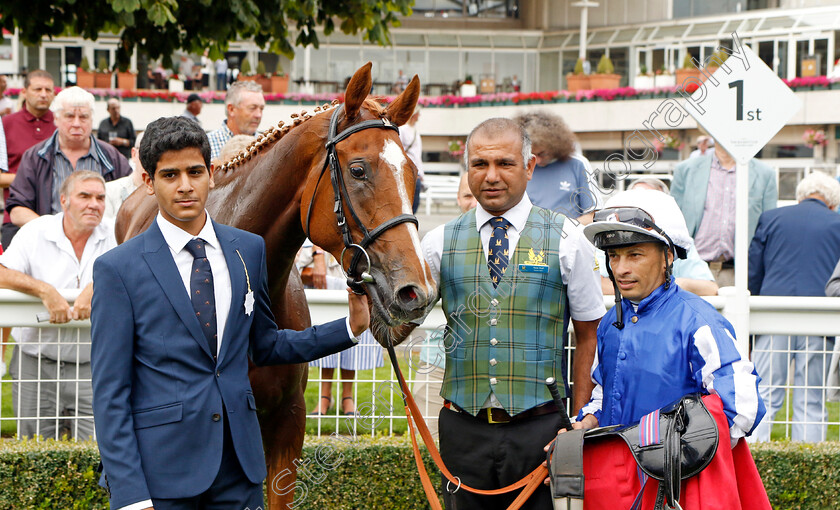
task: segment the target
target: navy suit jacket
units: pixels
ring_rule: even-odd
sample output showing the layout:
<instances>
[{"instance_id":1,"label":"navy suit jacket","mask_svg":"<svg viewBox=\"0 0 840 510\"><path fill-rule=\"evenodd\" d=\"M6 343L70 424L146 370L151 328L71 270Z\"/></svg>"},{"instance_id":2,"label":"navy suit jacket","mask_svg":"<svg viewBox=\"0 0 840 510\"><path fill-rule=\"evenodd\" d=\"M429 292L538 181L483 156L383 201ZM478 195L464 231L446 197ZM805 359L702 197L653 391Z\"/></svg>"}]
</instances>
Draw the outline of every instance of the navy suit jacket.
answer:
<instances>
[{"instance_id":1,"label":"navy suit jacket","mask_svg":"<svg viewBox=\"0 0 840 510\"><path fill-rule=\"evenodd\" d=\"M306 362L353 346L343 319L301 331L277 330L268 299L265 246L262 237L224 225L213 224L227 263L231 282L231 304L218 359L215 363L174 260L155 221L148 230L98 258L93 267L94 293L92 308L92 374L97 438L113 509L151 498L180 498L196 496L209 488L218 472L222 456L224 419L228 421L237 457L250 481L259 484L267 474L254 397L248 378L248 356L258 365ZM249 279L255 298L252 314L246 314L244 304Z\"/></svg>"},{"instance_id":2,"label":"navy suit jacket","mask_svg":"<svg viewBox=\"0 0 840 510\"><path fill-rule=\"evenodd\" d=\"M825 296L825 287L840 256L840 216L827 207L821 200L806 199L796 205L783 207L765 212L760 216L757 229L749 250L749 290L754 295L812 296Z\"/></svg>"}]
</instances>

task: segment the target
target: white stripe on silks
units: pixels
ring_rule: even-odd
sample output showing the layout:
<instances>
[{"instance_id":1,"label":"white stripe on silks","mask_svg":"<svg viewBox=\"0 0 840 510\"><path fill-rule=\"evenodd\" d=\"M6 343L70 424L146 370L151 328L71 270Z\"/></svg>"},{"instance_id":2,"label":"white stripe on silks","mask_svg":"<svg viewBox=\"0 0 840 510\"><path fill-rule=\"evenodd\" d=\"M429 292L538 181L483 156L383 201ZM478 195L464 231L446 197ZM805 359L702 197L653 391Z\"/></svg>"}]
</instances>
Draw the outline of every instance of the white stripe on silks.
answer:
<instances>
[{"instance_id":1,"label":"white stripe on silks","mask_svg":"<svg viewBox=\"0 0 840 510\"><path fill-rule=\"evenodd\" d=\"M581 410L582 412L582 416L586 416L588 414L594 414L602 409L603 393L603 388L600 384L596 384L595 388L593 388L590 402L585 405Z\"/></svg>"},{"instance_id":2,"label":"white stripe on silks","mask_svg":"<svg viewBox=\"0 0 840 510\"><path fill-rule=\"evenodd\" d=\"M733 421L741 430L745 433L752 429L756 423L759 395L757 389L758 384L757 377L754 373L754 364L748 360L738 343L727 329L726 333L739 349L741 360L732 364L733 374L733 381L735 393L735 403L737 414Z\"/></svg>"},{"instance_id":3,"label":"white stripe on silks","mask_svg":"<svg viewBox=\"0 0 840 510\"><path fill-rule=\"evenodd\" d=\"M719 369L721 365L720 357L717 342L709 326L705 324L694 333L694 344L704 361L704 365L701 371L703 384L708 388L712 388L714 377L713 372Z\"/></svg>"}]
</instances>

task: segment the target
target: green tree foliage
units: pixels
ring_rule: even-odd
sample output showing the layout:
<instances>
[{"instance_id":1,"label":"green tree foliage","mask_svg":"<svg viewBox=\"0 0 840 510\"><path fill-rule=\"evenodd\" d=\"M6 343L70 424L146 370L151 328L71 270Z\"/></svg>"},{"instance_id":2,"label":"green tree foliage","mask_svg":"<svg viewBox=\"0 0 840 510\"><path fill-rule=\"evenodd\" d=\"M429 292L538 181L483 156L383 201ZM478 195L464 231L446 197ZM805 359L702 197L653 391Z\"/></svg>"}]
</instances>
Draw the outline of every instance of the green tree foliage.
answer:
<instances>
[{"instance_id":1,"label":"green tree foliage","mask_svg":"<svg viewBox=\"0 0 840 510\"><path fill-rule=\"evenodd\" d=\"M220 58L230 42L238 39L251 40L268 51L294 58L294 46L320 45L315 27L323 27L324 34L328 36L337 28L348 34L363 32L367 41L383 45L390 45L389 27L399 25L398 14L409 15L414 0L227 0L223 1L203 0L32 0L0 2L0 26L12 32L17 27L24 44L38 44L43 37L74 35L95 41L101 33L119 34L120 44L117 53L117 63L121 70L127 69L133 49L137 48L153 59L164 58L164 66L170 66L172 56L177 49L198 55L209 48L211 58Z\"/></svg>"}]
</instances>

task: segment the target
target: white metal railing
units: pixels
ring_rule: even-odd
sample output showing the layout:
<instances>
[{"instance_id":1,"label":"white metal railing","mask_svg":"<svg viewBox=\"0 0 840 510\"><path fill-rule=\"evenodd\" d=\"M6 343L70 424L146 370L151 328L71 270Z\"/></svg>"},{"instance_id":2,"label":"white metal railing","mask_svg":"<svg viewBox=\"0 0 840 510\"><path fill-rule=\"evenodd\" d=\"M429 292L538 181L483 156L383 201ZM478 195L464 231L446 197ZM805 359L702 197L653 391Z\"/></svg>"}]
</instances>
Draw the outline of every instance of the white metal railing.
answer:
<instances>
[{"instance_id":1,"label":"white metal railing","mask_svg":"<svg viewBox=\"0 0 840 510\"><path fill-rule=\"evenodd\" d=\"M764 351L774 355L769 371L789 366L798 353L796 344L800 336L816 337L809 353L826 366L833 357L835 365L840 354L832 336L840 330L840 299L820 297L754 296L749 298L751 338L738 340L752 352ZM406 427L401 398L386 354L384 368L354 372L352 376L353 386L351 392L357 412L354 416L342 415L341 384L333 388L336 409L322 416L308 415L307 432L313 434L346 433L401 434ZM761 374L771 391L785 402L780 413L775 417L773 438L791 438L801 426L814 425L832 440L840 439L839 403L830 402L827 416L808 416L797 421L792 395L810 390L809 399L819 398L821 404L830 393L840 393L838 382L826 383L826 374L820 374L815 384L813 377L799 382L793 377L798 369L794 366L789 372L789 376L773 382L768 374ZM437 391L443 371L427 362L435 358L435 351L420 357L424 338L439 333L446 320L439 302L414 334L414 338L400 346L398 353L403 372L419 399L424 414L434 431L440 403ZM60 327L59 343L64 346L80 339L79 328L89 327L88 320L59 326L37 322L36 315L44 311L39 299L11 291L0 290L0 327L22 326ZM73 430L90 418L89 414L77 412L82 405L75 405L75 414L69 415L35 406L36 414L32 416L14 416L12 408L21 409L20 399L11 407L11 380L4 378L0 401L2 412L0 422L6 435L13 435L21 420L38 419L56 422L63 420ZM345 316L347 312L346 291L306 290L313 325ZM309 413L318 406L321 382L337 383L341 380L339 369L327 380L318 368L310 370L307 392ZM725 316L737 308L731 288L722 288L720 295L705 298ZM75 395L83 395L91 381L73 372L61 378L61 386L69 384ZM18 382L58 385L56 378L42 375ZM758 340L760 335L775 335L780 337L769 344ZM803 367L804 375L813 375L814 365L808 364ZM61 292L71 303L78 291ZM613 303L612 296L606 296L605 303L609 308ZM359 348L382 350L376 345ZM568 378L571 369L568 365L565 370Z\"/></svg>"}]
</instances>

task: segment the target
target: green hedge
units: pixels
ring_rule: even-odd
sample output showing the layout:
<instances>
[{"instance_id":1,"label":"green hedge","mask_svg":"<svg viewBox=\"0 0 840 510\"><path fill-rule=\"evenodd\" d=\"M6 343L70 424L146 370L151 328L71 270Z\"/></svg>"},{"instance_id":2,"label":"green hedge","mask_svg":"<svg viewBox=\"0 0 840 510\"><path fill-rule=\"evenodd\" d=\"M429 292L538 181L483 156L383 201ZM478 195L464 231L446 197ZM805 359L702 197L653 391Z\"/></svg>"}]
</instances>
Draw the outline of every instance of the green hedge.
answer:
<instances>
[{"instance_id":1,"label":"green hedge","mask_svg":"<svg viewBox=\"0 0 840 510\"><path fill-rule=\"evenodd\" d=\"M345 438L327 437L307 439L302 457L305 473L298 478L296 508L341 510L348 509L426 509L427 505L416 471L409 441L404 438ZM98 487L95 469L99 461L98 452L94 443L11 441L0 441L0 509L108 509L105 491ZM775 442L752 446L753 454L774 508L790 510L803 510L837 508L837 481L840 477L840 442L829 442L813 445L783 442ZM289 485L288 480L280 479L273 484L280 490ZM436 473L430 460L426 455L427 470ZM438 476L433 474L433 480L437 485Z\"/></svg>"}]
</instances>

